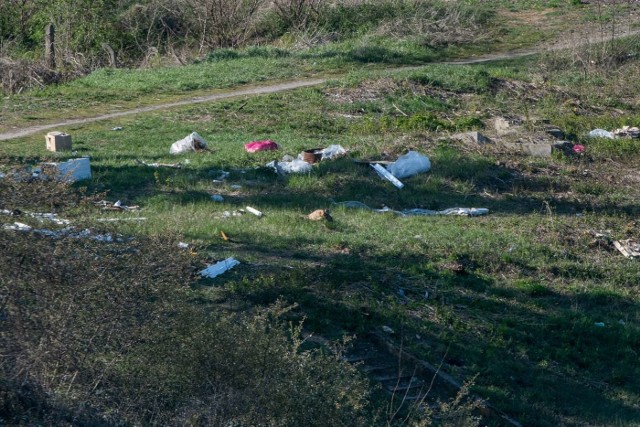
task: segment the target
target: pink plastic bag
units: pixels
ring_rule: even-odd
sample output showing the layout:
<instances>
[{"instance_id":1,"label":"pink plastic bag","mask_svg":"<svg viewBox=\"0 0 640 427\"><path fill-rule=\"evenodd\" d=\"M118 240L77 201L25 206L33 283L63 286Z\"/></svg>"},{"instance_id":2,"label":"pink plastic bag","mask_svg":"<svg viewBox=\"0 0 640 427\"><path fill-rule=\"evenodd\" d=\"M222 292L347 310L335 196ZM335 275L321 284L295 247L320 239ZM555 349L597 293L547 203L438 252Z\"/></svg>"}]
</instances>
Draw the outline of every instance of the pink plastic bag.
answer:
<instances>
[{"instance_id":1,"label":"pink plastic bag","mask_svg":"<svg viewBox=\"0 0 640 427\"><path fill-rule=\"evenodd\" d=\"M255 141L245 144L245 150L250 153L253 153L258 151L277 150L279 146L274 141L268 140L264 140L262 141Z\"/></svg>"}]
</instances>

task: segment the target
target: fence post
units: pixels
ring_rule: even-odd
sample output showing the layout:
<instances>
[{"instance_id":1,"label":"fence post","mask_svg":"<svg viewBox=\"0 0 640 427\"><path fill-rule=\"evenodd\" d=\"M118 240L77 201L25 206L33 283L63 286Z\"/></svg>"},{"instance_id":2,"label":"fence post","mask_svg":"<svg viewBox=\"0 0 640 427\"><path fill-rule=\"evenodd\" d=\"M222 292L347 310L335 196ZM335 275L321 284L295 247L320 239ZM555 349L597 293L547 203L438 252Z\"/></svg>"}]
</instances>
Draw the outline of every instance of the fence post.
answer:
<instances>
[{"instance_id":1,"label":"fence post","mask_svg":"<svg viewBox=\"0 0 640 427\"><path fill-rule=\"evenodd\" d=\"M56 66L55 53L55 26L51 23L45 27L45 60L48 67L54 70Z\"/></svg>"}]
</instances>

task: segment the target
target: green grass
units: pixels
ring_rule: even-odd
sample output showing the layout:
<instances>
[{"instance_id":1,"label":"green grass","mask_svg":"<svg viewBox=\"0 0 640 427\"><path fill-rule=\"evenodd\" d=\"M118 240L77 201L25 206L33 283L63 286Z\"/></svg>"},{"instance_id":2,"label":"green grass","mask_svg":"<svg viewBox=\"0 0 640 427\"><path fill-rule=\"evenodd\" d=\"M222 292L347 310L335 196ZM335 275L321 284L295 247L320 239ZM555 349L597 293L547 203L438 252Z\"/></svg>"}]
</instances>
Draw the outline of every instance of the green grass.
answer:
<instances>
[{"instance_id":1,"label":"green grass","mask_svg":"<svg viewBox=\"0 0 640 427\"><path fill-rule=\"evenodd\" d=\"M460 380L477 376L473 390L525 425L634 425L640 423L640 373L637 362L640 339L640 263L626 259L591 232L604 232L614 239L639 238L637 172L640 144L637 140L587 140L584 133L598 126L639 125L638 105L607 102L615 93L614 85L635 88L637 61L587 79L567 77L580 71L548 68L539 57L515 61L475 66L431 65L399 73L357 70L322 87L179 108L69 128L77 155L90 155L94 177L86 184L90 191L106 191L108 199L142 206L142 212L67 211L73 221L145 216L146 221L116 222L112 229L129 236L176 235L195 246L200 264L234 256L243 263L215 280L198 280L191 285L200 301L215 310L219 302L247 310L281 300L299 305L296 316L305 316L307 329L333 339L390 326L400 332L403 347L434 364L443 359L443 369ZM51 93L73 100L83 89L95 97L120 97L129 83L131 96L176 95L186 87L197 90L259 81L258 64L269 64L272 79L283 57L293 65L278 77L299 75L299 63L278 51L257 52L254 57L213 58L190 69L100 72ZM491 119L500 115L523 118L524 137L540 131L548 120L588 147L585 157L530 158L498 150L470 147L451 139L451 133L468 129L491 133ZM429 173L403 180L407 186L400 191L352 159L394 159L410 148L429 154L433 167ZM267 162L305 149L339 143L349 150L349 157L315 165L310 174L279 177L264 167ZM487 207L491 213L484 217L402 217L334 206L333 202L360 201L372 207L443 209L456 206ZM41 135L4 142L0 148L5 170L26 160L66 158L45 152ZM209 141L211 150L171 157L168 146L195 130ZM270 137L282 146L278 152L248 154L242 144ZM310 222L302 216L321 208L330 208L334 223ZM135 164L136 159L152 162L183 162L183 169L155 169ZM262 219L249 214L225 218L224 213L248 206L264 211ZM231 173L224 183L212 182L223 170ZM212 194L223 195L224 203L211 201ZM245 76L233 65L245 64ZM612 118L613 107L623 112ZM221 230L231 239L222 241ZM108 130L122 125L122 132Z\"/></svg>"}]
</instances>

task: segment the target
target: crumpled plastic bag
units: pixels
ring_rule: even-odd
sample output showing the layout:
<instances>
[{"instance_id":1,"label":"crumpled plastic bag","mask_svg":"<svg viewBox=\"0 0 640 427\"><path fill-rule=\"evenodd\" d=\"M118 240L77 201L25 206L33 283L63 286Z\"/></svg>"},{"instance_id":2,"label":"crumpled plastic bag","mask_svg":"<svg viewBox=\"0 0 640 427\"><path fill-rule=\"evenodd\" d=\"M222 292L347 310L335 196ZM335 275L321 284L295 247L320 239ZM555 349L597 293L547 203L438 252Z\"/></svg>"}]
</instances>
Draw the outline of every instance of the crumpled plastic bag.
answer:
<instances>
[{"instance_id":1,"label":"crumpled plastic bag","mask_svg":"<svg viewBox=\"0 0 640 427\"><path fill-rule=\"evenodd\" d=\"M289 162L279 161L273 161L265 165L274 169L278 174L299 173L309 173L312 169L312 165L300 159L295 159Z\"/></svg>"},{"instance_id":2,"label":"crumpled plastic bag","mask_svg":"<svg viewBox=\"0 0 640 427\"><path fill-rule=\"evenodd\" d=\"M409 151L408 153L398 158L396 162L392 163L387 166L387 170L394 176L399 179L401 179L413 176L417 174L426 172L431 169L431 164L428 157L415 151Z\"/></svg>"},{"instance_id":3,"label":"crumpled plastic bag","mask_svg":"<svg viewBox=\"0 0 640 427\"><path fill-rule=\"evenodd\" d=\"M315 152L317 154L322 154L321 160L331 160L338 157L342 156L346 154L346 150L340 145L331 145L323 149Z\"/></svg>"},{"instance_id":4,"label":"crumpled plastic bag","mask_svg":"<svg viewBox=\"0 0 640 427\"><path fill-rule=\"evenodd\" d=\"M593 138L604 138L613 139L616 137L613 133L603 129L594 129L588 133L588 137Z\"/></svg>"},{"instance_id":5,"label":"crumpled plastic bag","mask_svg":"<svg viewBox=\"0 0 640 427\"><path fill-rule=\"evenodd\" d=\"M202 150L207 148L207 143L205 139L200 136L197 132L192 132L191 134L184 138L180 140L173 143L170 148L170 154L179 154L190 151Z\"/></svg>"},{"instance_id":6,"label":"crumpled plastic bag","mask_svg":"<svg viewBox=\"0 0 640 427\"><path fill-rule=\"evenodd\" d=\"M248 153L252 153L260 151L277 150L278 146L276 142L269 140L265 140L261 141L253 141L244 145L245 149Z\"/></svg>"}]
</instances>

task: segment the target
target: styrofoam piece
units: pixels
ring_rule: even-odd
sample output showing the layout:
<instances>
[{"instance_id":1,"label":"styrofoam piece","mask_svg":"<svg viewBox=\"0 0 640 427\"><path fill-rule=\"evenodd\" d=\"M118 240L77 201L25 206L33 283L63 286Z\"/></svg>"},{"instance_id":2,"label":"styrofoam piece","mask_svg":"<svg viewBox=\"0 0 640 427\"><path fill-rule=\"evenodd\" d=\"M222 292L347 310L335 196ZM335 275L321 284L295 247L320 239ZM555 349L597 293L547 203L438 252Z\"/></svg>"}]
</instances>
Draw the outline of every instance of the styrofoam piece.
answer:
<instances>
[{"instance_id":1,"label":"styrofoam piece","mask_svg":"<svg viewBox=\"0 0 640 427\"><path fill-rule=\"evenodd\" d=\"M208 278L214 278L224 273L239 264L241 263L233 257L230 257L213 265L209 265L207 268L200 271L201 276Z\"/></svg>"},{"instance_id":2,"label":"styrofoam piece","mask_svg":"<svg viewBox=\"0 0 640 427\"><path fill-rule=\"evenodd\" d=\"M58 162L44 163L43 166L54 166L57 170L56 179L74 182L89 179L91 179L91 174L90 159L86 157L81 158L71 159L65 162L56 163Z\"/></svg>"}]
</instances>

